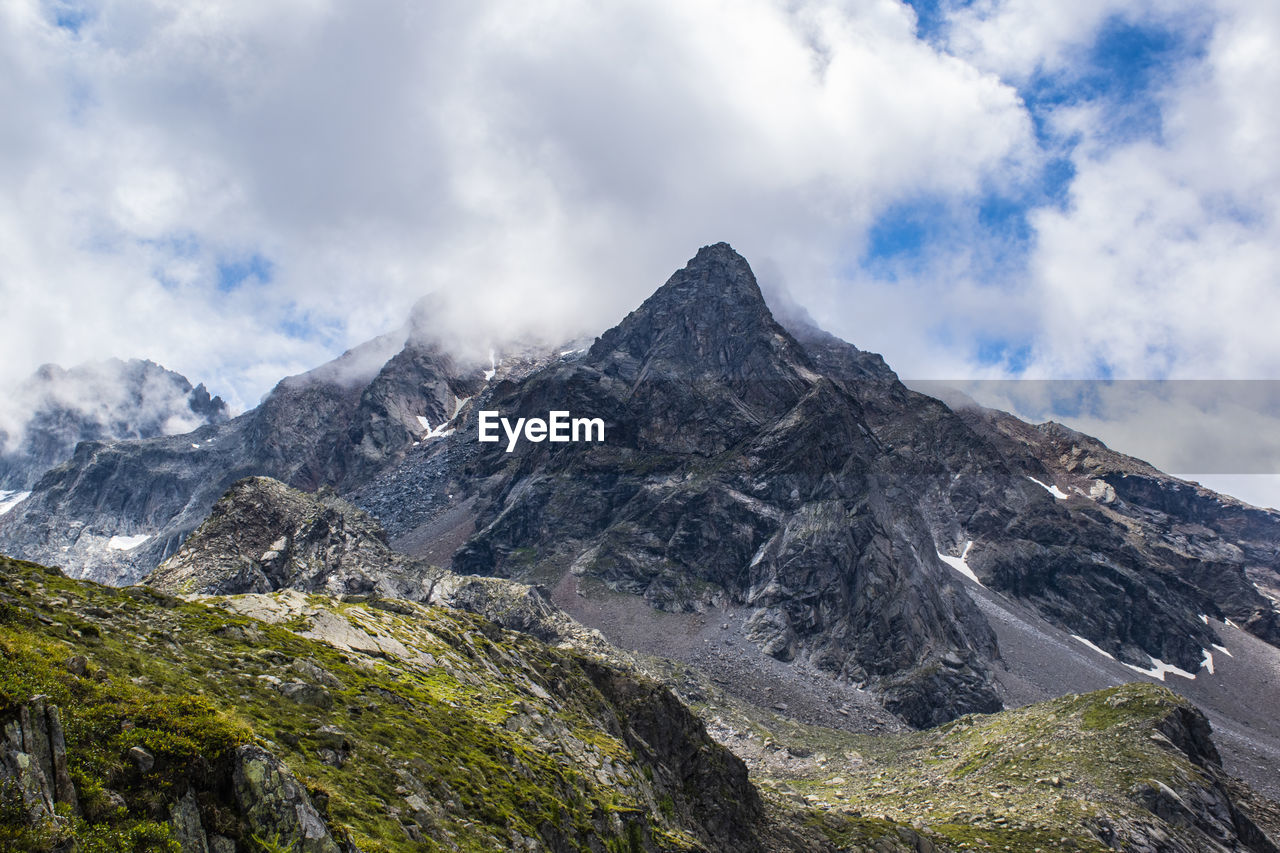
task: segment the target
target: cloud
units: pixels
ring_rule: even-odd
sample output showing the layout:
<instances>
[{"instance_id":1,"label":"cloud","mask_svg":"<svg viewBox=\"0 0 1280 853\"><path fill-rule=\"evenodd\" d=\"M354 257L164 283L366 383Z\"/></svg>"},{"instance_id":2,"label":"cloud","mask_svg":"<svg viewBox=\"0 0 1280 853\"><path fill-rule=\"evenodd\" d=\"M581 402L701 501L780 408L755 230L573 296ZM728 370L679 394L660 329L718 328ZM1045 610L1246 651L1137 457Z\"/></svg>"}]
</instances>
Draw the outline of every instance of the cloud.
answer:
<instances>
[{"instance_id":1,"label":"cloud","mask_svg":"<svg viewBox=\"0 0 1280 853\"><path fill-rule=\"evenodd\" d=\"M473 343L529 329L598 330L621 317L702 244L727 238L757 263L767 262L809 299L840 289L840 269L882 207L924 191L955 201L1020 170L1034 154L1030 122L1014 91L994 76L918 40L911 11L899 2L690 2L426 4L384 2L354 6L304 0L284 4L132 2L45 3L17 0L0 10L0 104L7 117L0 161L0 360L10 380L44 361L71 363L108 355L151 357L249 406L277 377L303 369L401 323L418 296L436 289L448 295L441 319Z\"/></svg>"},{"instance_id":2,"label":"cloud","mask_svg":"<svg viewBox=\"0 0 1280 853\"><path fill-rule=\"evenodd\" d=\"M956 53L1018 85L1037 120L1042 147L1063 151L1073 172L1063 205L1042 204L1027 213L1035 235L1026 259L1027 318L1034 342L1025 373L1048 377L1272 378L1280 374L1280 353L1269 320L1280 308L1280 167L1273 153L1280 148L1280 109L1273 95L1280 83L1280 10L1272 3L1243 0L1123 3L1101 0L1072 5L1069 21L1063 4L1010 1L972 4L949 19L948 44Z\"/></svg>"},{"instance_id":3,"label":"cloud","mask_svg":"<svg viewBox=\"0 0 1280 853\"><path fill-rule=\"evenodd\" d=\"M69 364L110 356L153 358L247 407L284 374L300 372L401 324L422 294L437 291L436 320L474 355L510 334L596 332L622 317L702 244L727 239L747 255L771 290L787 291L823 324L915 377L1275 377L1280 363L1269 319L1280 315L1280 161L1279 9L1265 0L1007 0L930 4L924 19L897 0L549 2L454 4L130 0L47 3L13 0L0 10L0 351L0 380L15 380L46 360Z\"/></svg>"}]
</instances>

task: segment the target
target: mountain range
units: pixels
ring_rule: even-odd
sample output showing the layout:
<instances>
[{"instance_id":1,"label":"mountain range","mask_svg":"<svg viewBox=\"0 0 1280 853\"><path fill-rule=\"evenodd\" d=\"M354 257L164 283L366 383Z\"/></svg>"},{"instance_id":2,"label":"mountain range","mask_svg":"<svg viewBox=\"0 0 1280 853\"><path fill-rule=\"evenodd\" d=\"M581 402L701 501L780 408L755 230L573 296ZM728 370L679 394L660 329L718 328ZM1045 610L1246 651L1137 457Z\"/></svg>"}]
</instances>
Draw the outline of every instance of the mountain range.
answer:
<instances>
[{"instance_id":1,"label":"mountain range","mask_svg":"<svg viewBox=\"0 0 1280 853\"><path fill-rule=\"evenodd\" d=\"M663 723L629 744L628 797L673 804L614 834L648 849L683 849L661 831L696 849L820 849L803 810L767 818L790 782L759 800L733 762L743 755L754 779L816 781L823 768L796 769L760 744L788 743L804 766L819 742L848 754L852 737L898 738L896 750L925 728L938 756L981 729L988 759L1011 727L1033 752L1045 746L1025 726L1057 742L1083 743L1098 713L1058 697L1102 689L1090 702L1136 702L1212 784L1189 793L1134 758L1153 779L1106 776L1121 797L1174 829L1079 816L1026 825L1080 828L1063 849L1094 843L1131 849L1268 849L1268 797L1279 797L1280 727L1271 710L1280 699L1280 515L1207 491L1055 423L1034 425L976 405L950 405L907 388L881 358L823 332L799 311L772 313L746 260L724 243L705 247L631 314L586 346L512 346L481 363L449 352L428 300L418 304L405 327L279 385L254 409L235 418L187 382L204 425L181 436L125 431L112 441L86 440L24 488L31 493L0 515L0 551L90 581L190 597L275 625L301 618L291 595L308 594L416 619L437 606L614 666L575 662L626 722L633 683L667 684ZM699 802L635 784L636 773L671 774L655 732L703 727L717 771L684 767L685 790L699 772L736 793ZM604 442L477 442L479 412L532 420L556 410L603 420ZM982 846L941 831L904 799L875 806L900 845ZM548 849L571 849L603 824L574 841L524 825ZM330 643L319 602L301 634ZM827 773L821 795L829 806L849 793ZM442 839L437 823L417 823L407 837ZM1028 849L1057 845L1034 833L1017 841ZM899 753L884 774L909 776ZM846 825L821 836L837 850ZM496 660L489 675L502 680L510 667ZM244 813L228 839L247 833Z\"/></svg>"}]
</instances>

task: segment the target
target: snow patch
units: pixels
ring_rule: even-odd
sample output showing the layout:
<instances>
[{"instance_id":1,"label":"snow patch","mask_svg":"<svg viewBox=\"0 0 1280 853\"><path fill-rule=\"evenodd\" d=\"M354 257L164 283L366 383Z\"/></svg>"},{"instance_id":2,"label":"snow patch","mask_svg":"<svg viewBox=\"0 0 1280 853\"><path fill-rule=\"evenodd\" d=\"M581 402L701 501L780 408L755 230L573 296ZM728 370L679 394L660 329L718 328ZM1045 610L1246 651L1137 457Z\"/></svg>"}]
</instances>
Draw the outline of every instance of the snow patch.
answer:
<instances>
[{"instance_id":1,"label":"snow patch","mask_svg":"<svg viewBox=\"0 0 1280 853\"><path fill-rule=\"evenodd\" d=\"M1239 627L1228 618L1224 620L1226 625L1233 628L1240 630Z\"/></svg>"},{"instance_id":2,"label":"snow patch","mask_svg":"<svg viewBox=\"0 0 1280 853\"><path fill-rule=\"evenodd\" d=\"M1114 661L1115 657L1090 641L1081 636L1072 634L1072 638L1083 644L1091 649Z\"/></svg>"},{"instance_id":3,"label":"snow patch","mask_svg":"<svg viewBox=\"0 0 1280 853\"><path fill-rule=\"evenodd\" d=\"M967 556L974 541L967 541L960 557L954 557L937 552L939 559L963 575L969 578L980 586L985 586L967 564Z\"/></svg>"},{"instance_id":4,"label":"snow patch","mask_svg":"<svg viewBox=\"0 0 1280 853\"><path fill-rule=\"evenodd\" d=\"M114 550L127 551L135 549L151 537L149 534L138 534L126 536L120 535L115 535L111 537L107 544L107 549Z\"/></svg>"},{"instance_id":5,"label":"snow patch","mask_svg":"<svg viewBox=\"0 0 1280 853\"><path fill-rule=\"evenodd\" d=\"M200 448L200 444L198 443L191 443L191 447L194 449L198 449Z\"/></svg>"},{"instance_id":6,"label":"snow patch","mask_svg":"<svg viewBox=\"0 0 1280 853\"><path fill-rule=\"evenodd\" d=\"M1171 664L1166 663L1159 659L1149 656L1152 664L1152 669L1144 669L1128 663L1123 665L1139 673L1165 681L1165 674L1171 673L1189 680L1194 680L1196 676Z\"/></svg>"},{"instance_id":7,"label":"snow patch","mask_svg":"<svg viewBox=\"0 0 1280 853\"><path fill-rule=\"evenodd\" d=\"M1209 620L1208 616L1204 614L1199 614L1199 618L1205 625L1209 625Z\"/></svg>"},{"instance_id":8,"label":"snow patch","mask_svg":"<svg viewBox=\"0 0 1280 853\"><path fill-rule=\"evenodd\" d=\"M450 421L456 418L463 408L473 397L469 396L464 398L455 398L455 403L454 410L451 416Z\"/></svg>"},{"instance_id":9,"label":"snow patch","mask_svg":"<svg viewBox=\"0 0 1280 853\"><path fill-rule=\"evenodd\" d=\"M1214 648L1230 657L1233 657L1233 654L1224 646L1216 644L1213 644L1213 648Z\"/></svg>"},{"instance_id":10,"label":"snow patch","mask_svg":"<svg viewBox=\"0 0 1280 853\"><path fill-rule=\"evenodd\" d=\"M426 431L430 431L431 427L429 421L425 416L421 415L417 415L416 418L422 429Z\"/></svg>"},{"instance_id":11,"label":"snow patch","mask_svg":"<svg viewBox=\"0 0 1280 853\"><path fill-rule=\"evenodd\" d=\"M1215 674L1214 662L1212 653L1205 649L1203 651L1203 656L1201 664L1202 668L1205 668L1211 675Z\"/></svg>"},{"instance_id":12,"label":"snow patch","mask_svg":"<svg viewBox=\"0 0 1280 853\"><path fill-rule=\"evenodd\" d=\"M1028 476L1027 478L1043 488L1051 494L1056 499L1066 499L1070 496L1063 492L1055 485L1050 485L1040 481L1033 477Z\"/></svg>"},{"instance_id":13,"label":"snow patch","mask_svg":"<svg viewBox=\"0 0 1280 853\"><path fill-rule=\"evenodd\" d=\"M6 514L18 504L30 496L31 491L14 491L0 490L0 515Z\"/></svg>"}]
</instances>

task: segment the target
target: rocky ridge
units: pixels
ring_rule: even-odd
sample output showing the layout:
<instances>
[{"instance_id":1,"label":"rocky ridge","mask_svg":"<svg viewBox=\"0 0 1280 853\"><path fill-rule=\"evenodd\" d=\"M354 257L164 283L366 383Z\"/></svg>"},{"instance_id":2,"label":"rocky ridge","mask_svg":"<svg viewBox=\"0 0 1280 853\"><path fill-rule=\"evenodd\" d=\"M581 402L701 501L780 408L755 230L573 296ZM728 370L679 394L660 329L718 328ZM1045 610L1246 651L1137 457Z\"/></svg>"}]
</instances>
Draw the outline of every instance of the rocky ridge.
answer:
<instances>
[{"instance_id":1,"label":"rocky ridge","mask_svg":"<svg viewBox=\"0 0 1280 853\"><path fill-rule=\"evenodd\" d=\"M203 384L193 387L187 378L150 361L134 359L126 362L114 359L67 369L51 364L42 366L15 390L6 402L7 416L22 418L21 426L9 425L15 434L9 436L0 420L0 493L30 491L47 470L69 459L80 442L134 440L188 432L200 426L225 422L230 417L226 403L219 397L212 396Z\"/></svg>"},{"instance_id":2,"label":"rocky ridge","mask_svg":"<svg viewBox=\"0 0 1280 853\"><path fill-rule=\"evenodd\" d=\"M310 372L282 380L258 407L230 421L204 426L188 434L131 441L82 443L68 462L48 472L33 489L31 497L0 517L0 551L66 566L77 575L119 584L134 582L175 552L231 484L246 476L263 474L312 491L322 485L347 491L398 460L430 431L444 425L483 381L482 366L456 363L431 337L430 303L421 303L402 331L373 340Z\"/></svg>"}]
</instances>

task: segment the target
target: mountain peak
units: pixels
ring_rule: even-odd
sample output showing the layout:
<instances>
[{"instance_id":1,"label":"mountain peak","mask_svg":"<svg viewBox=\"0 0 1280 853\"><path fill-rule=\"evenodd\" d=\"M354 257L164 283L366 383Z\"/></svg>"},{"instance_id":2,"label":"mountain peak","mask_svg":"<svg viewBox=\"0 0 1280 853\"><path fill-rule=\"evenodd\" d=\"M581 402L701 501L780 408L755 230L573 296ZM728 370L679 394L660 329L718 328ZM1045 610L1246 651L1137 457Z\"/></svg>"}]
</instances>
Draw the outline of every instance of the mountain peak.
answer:
<instances>
[{"instance_id":1,"label":"mountain peak","mask_svg":"<svg viewBox=\"0 0 1280 853\"><path fill-rule=\"evenodd\" d=\"M759 360L767 350L789 361L807 361L801 349L774 318L767 305L748 262L726 242L705 246L620 324L604 333L590 350L593 358L619 357L635 363L662 361L738 374L748 365Z\"/></svg>"},{"instance_id":2,"label":"mountain peak","mask_svg":"<svg viewBox=\"0 0 1280 853\"><path fill-rule=\"evenodd\" d=\"M650 299L658 297L666 292L670 294L691 295L725 301L743 301L756 304L768 314L768 309L753 272L747 260L726 242L720 242L702 247L692 259L680 270L675 273Z\"/></svg>"}]
</instances>

